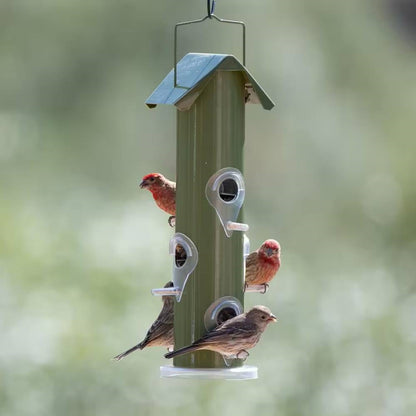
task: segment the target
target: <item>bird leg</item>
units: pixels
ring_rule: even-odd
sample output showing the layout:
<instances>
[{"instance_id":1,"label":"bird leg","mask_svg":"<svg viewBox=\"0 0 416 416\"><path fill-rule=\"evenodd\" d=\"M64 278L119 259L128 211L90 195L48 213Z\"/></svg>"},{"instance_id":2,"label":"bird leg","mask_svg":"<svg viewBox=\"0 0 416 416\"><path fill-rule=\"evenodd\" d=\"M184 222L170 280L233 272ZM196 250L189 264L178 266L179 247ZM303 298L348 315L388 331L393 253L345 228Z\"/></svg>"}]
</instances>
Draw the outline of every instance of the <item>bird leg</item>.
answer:
<instances>
[{"instance_id":1,"label":"bird leg","mask_svg":"<svg viewBox=\"0 0 416 416\"><path fill-rule=\"evenodd\" d=\"M171 216L168 218L168 222L169 224L172 228L175 227L176 223L176 218L175 216Z\"/></svg>"},{"instance_id":2,"label":"bird leg","mask_svg":"<svg viewBox=\"0 0 416 416\"><path fill-rule=\"evenodd\" d=\"M233 358L228 357L227 359L226 356L222 356L223 359L226 366L227 367L231 367L233 360Z\"/></svg>"}]
</instances>

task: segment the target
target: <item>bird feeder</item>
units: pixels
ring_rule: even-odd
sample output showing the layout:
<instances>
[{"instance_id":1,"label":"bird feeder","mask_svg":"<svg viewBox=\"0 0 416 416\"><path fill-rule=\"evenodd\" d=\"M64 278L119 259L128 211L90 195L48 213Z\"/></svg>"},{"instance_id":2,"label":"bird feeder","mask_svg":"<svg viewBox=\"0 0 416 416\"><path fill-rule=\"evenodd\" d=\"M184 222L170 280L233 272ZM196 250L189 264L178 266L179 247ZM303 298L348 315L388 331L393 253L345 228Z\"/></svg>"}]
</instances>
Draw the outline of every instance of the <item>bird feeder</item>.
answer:
<instances>
[{"instance_id":1,"label":"bird feeder","mask_svg":"<svg viewBox=\"0 0 416 416\"><path fill-rule=\"evenodd\" d=\"M170 245L170 252L173 256L173 289L154 289L152 294L176 296L174 325L175 349L188 345L222 322L243 312L244 298L245 257L249 251L249 243L244 233L249 228L243 221L243 204L245 197L245 189L243 173L243 153L245 137L245 105L249 103L261 104L264 109L270 110L274 104L250 73L245 66L245 36L243 42L244 57L242 65L233 55L204 53L188 53L178 63L176 57L176 36L178 27L184 24L196 23L211 17L221 22L241 24L245 35L245 26L242 22L227 21L217 18L208 7L208 16L196 21L179 23L175 28L175 66L145 102L151 109L160 104L175 105L177 112L176 183L176 229ZM174 358L173 366L161 366L161 376L238 379L257 378L257 367L244 365L241 359L225 361L221 355L211 351L201 350ZM185 254L178 258L178 247L184 250Z\"/></svg>"}]
</instances>

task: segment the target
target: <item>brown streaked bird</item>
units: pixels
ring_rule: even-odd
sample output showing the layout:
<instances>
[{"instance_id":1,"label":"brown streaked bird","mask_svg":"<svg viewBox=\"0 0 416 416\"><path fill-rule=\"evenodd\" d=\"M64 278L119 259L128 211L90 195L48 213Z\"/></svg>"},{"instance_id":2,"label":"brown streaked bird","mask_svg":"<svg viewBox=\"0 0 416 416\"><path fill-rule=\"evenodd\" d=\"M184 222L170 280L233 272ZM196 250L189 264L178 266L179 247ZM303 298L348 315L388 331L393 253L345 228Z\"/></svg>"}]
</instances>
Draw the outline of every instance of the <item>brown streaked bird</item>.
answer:
<instances>
[{"instance_id":1,"label":"brown streaked bird","mask_svg":"<svg viewBox=\"0 0 416 416\"><path fill-rule=\"evenodd\" d=\"M152 173L145 175L139 185L143 189L147 189L151 192L156 203L159 208L171 215L168 220L169 224L173 226L175 218L176 212L176 183L165 178L162 174L158 173Z\"/></svg>"},{"instance_id":2,"label":"brown streaked bird","mask_svg":"<svg viewBox=\"0 0 416 416\"><path fill-rule=\"evenodd\" d=\"M264 285L266 291L268 287L268 282L270 282L278 271L281 264L280 257L281 249L280 245L276 240L268 239L262 244L258 250L249 254L246 259L245 286L256 285Z\"/></svg>"},{"instance_id":3,"label":"brown streaked bird","mask_svg":"<svg viewBox=\"0 0 416 416\"><path fill-rule=\"evenodd\" d=\"M191 352L199 350L210 350L221 354L226 358L244 358L248 356L247 350L253 348L258 342L262 334L270 322L276 322L277 318L271 313L270 309L261 305L254 307L249 311L228 320L190 345L166 354L165 358L171 358Z\"/></svg>"},{"instance_id":4,"label":"brown streaked bird","mask_svg":"<svg viewBox=\"0 0 416 416\"><path fill-rule=\"evenodd\" d=\"M133 352L139 349L141 350L146 347L157 346L163 346L173 350L174 340L174 296L162 296L163 303L163 307L159 315L148 331L143 341L126 351L113 358L113 359L118 361ZM173 287L173 282L168 282L164 287L166 288Z\"/></svg>"}]
</instances>

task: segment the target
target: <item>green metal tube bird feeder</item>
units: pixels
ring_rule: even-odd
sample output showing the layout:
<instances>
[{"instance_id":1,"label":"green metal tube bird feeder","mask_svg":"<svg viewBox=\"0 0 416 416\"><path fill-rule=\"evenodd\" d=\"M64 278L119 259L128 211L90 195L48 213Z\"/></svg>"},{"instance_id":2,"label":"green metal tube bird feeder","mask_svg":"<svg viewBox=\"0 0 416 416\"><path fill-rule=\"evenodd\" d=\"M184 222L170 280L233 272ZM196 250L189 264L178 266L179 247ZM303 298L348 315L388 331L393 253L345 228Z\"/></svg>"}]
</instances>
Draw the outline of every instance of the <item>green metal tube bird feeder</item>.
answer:
<instances>
[{"instance_id":1,"label":"green metal tube bird feeder","mask_svg":"<svg viewBox=\"0 0 416 416\"><path fill-rule=\"evenodd\" d=\"M175 66L145 102L151 109L159 104L168 104L177 106L177 163L176 232L171 241L171 254L175 254L177 245L186 250L185 264L174 261L173 272L174 289L155 289L153 294L170 294L176 296L174 329L175 335L175 349L188 345L223 321L243 312L244 304L244 277L245 269L244 252L248 253L248 240L243 233L249 229L243 222L242 207L245 195L243 168L245 132L245 103L259 103L266 109L271 109L274 104L245 67L233 55L189 53L176 64L176 31L175 27ZM209 351L197 351L174 358L173 365L160 368L162 376L171 376L229 378L257 378L257 368L243 365L242 359L227 361L219 354Z\"/></svg>"}]
</instances>

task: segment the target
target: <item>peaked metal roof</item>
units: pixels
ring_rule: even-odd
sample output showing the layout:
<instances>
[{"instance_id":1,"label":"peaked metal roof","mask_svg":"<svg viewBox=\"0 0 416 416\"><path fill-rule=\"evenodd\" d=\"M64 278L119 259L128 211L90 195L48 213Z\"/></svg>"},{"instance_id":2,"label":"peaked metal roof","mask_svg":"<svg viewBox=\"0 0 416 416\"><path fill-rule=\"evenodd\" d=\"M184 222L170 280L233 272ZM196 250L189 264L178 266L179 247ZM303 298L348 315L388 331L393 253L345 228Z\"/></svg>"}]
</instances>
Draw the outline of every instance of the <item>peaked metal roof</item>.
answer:
<instances>
[{"instance_id":1,"label":"peaked metal roof","mask_svg":"<svg viewBox=\"0 0 416 416\"><path fill-rule=\"evenodd\" d=\"M173 68L160 84L153 92L146 101L147 105L152 108L159 104L169 104L178 106L181 109L188 109L199 95L215 70L239 71L243 74L245 81L245 87L247 91L247 102L256 104L258 103L262 104L263 108L269 110L275 105L265 92L249 72L233 55L217 54L187 53L177 64L177 86L174 88L174 72Z\"/></svg>"}]
</instances>

